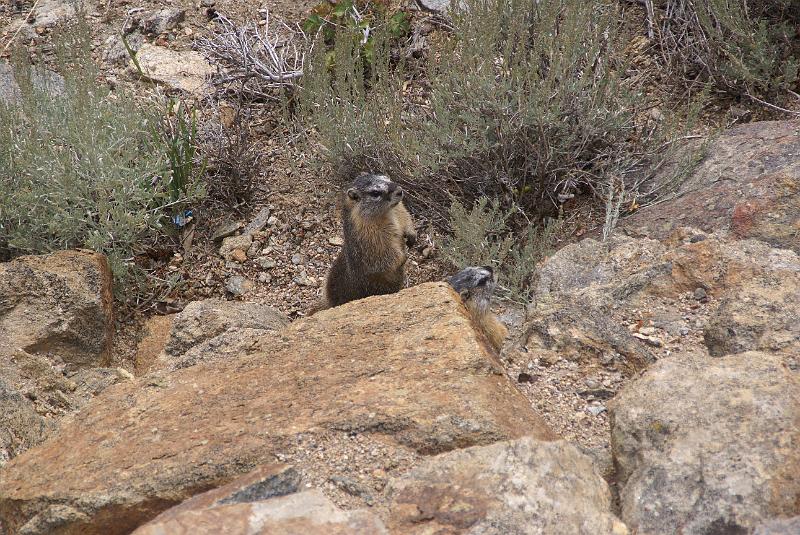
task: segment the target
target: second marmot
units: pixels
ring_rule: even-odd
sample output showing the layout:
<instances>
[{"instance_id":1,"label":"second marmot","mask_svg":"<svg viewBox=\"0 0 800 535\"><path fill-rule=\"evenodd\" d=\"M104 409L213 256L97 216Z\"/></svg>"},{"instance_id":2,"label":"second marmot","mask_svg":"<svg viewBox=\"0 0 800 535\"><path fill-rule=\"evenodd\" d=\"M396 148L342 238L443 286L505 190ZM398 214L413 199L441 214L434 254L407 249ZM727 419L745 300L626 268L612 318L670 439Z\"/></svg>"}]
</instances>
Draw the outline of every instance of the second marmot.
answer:
<instances>
[{"instance_id":1,"label":"second marmot","mask_svg":"<svg viewBox=\"0 0 800 535\"><path fill-rule=\"evenodd\" d=\"M344 234L344 243L327 276L324 297L324 308L336 306L369 296L395 293L403 287L405 273L405 264L407 259L406 246L415 243L417 236L412 218L402 203L403 189L384 175L362 174L355 179L342 197L342 219Z\"/></svg>"}]
</instances>

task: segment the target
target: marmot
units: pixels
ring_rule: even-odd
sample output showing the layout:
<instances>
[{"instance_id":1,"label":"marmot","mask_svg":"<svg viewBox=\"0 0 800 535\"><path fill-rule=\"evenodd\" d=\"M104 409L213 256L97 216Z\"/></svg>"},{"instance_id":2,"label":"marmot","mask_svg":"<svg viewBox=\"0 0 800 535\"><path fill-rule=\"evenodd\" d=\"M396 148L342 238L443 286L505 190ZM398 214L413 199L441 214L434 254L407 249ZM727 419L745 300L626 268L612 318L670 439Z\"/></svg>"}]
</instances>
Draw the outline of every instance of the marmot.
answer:
<instances>
[{"instance_id":1,"label":"marmot","mask_svg":"<svg viewBox=\"0 0 800 535\"><path fill-rule=\"evenodd\" d=\"M412 218L402 203L403 189L385 176L364 173L358 176L342 196L342 216L344 243L329 272L326 281L322 308L332 307L369 296L395 293L403 287L405 273L404 267L407 259L406 247L414 244L417 237Z\"/></svg>"},{"instance_id":2,"label":"marmot","mask_svg":"<svg viewBox=\"0 0 800 535\"><path fill-rule=\"evenodd\" d=\"M499 353L508 334L507 328L490 310L491 299L495 288L495 282L493 274L493 269L489 266L478 267L474 266L465 268L451 277L447 281L461 297L473 320L484 332L494 350Z\"/></svg>"}]
</instances>

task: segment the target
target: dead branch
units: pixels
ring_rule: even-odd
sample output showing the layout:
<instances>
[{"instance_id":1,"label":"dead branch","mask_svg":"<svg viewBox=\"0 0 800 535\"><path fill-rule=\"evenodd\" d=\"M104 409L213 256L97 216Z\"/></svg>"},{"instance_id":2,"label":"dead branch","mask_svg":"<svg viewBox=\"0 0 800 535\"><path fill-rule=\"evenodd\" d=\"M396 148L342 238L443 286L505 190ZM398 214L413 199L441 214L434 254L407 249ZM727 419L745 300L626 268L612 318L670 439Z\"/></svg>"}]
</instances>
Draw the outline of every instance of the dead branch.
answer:
<instances>
[{"instance_id":1,"label":"dead branch","mask_svg":"<svg viewBox=\"0 0 800 535\"><path fill-rule=\"evenodd\" d=\"M270 89L281 87L293 86L302 75L305 56L304 48L296 44L298 32L279 21L276 28L271 27L268 13L262 27L255 23L249 23L238 26L222 15L218 15L215 19L220 29L214 37L199 39L195 47L213 63L221 67L219 74L213 80L216 85L227 89L235 82L238 89L257 97L269 96Z\"/></svg>"}]
</instances>

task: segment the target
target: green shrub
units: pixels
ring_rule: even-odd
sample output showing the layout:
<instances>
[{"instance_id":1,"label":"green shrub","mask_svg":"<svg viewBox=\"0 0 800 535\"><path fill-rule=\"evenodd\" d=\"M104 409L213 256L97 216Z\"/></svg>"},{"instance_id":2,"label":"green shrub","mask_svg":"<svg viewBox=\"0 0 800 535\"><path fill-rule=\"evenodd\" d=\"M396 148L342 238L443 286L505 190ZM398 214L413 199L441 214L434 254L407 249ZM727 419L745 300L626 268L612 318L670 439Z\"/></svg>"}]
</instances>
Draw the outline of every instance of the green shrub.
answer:
<instances>
[{"instance_id":1,"label":"green shrub","mask_svg":"<svg viewBox=\"0 0 800 535\"><path fill-rule=\"evenodd\" d=\"M796 54L800 47L795 34L797 25L800 21L800 5L794 0L710 0L699 2L684 0L665 0L656 37L663 55L674 72L689 83L710 81L717 89L736 95L753 95L774 96L777 92L792 88L798 79L798 62Z\"/></svg>"},{"instance_id":2,"label":"green shrub","mask_svg":"<svg viewBox=\"0 0 800 535\"><path fill-rule=\"evenodd\" d=\"M496 199L490 202L487 197L483 197L474 203L469 211L457 200L453 200L449 210L451 233L442 248L442 257L456 269L472 265L492 265L498 278L499 295L504 298L525 303L529 302L532 296L532 288L539 263L552 251L556 241L564 229L564 221L550 219L547 224L538 225L527 223L516 236L510 229L508 223L516 209L504 210Z\"/></svg>"},{"instance_id":3,"label":"green shrub","mask_svg":"<svg viewBox=\"0 0 800 535\"><path fill-rule=\"evenodd\" d=\"M535 2L528 0L465 0L465 9L454 14L453 30L441 47L430 52L424 72L411 72L404 59L406 53L391 46L391 39L377 29L372 33L374 41L373 64L366 66L352 39L335 39L333 66L320 46L309 60L297 99L299 109L312 125L314 141L318 142L335 177L346 181L354 171L364 169L387 173L409 190L411 208L446 227L451 194L469 203L483 196L499 198L505 210L514 204L530 214L556 213L558 196L579 192L601 193L613 175L631 181L656 162L655 150L668 135L658 126L638 130L633 119L648 104L619 77L625 67L616 60L618 43L616 33L618 13L614 3L602 1L562 0Z\"/></svg>"},{"instance_id":4,"label":"green shrub","mask_svg":"<svg viewBox=\"0 0 800 535\"><path fill-rule=\"evenodd\" d=\"M182 213L184 204L195 191L188 183L194 175L188 160L194 156L186 144L191 142L192 127L185 124L171 133L160 130L156 106L140 107L125 93L113 93L96 81L97 70L90 57L90 33L79 16L76 25L66 28L57 40L59 70L64 73L63 84L36 82L43 79L59 80L57 76L30 65L19 53L13 62L21 98L10 104L0 103L0 244L11 255L43 253L59 249L85 247L108 254L118 282L125 282L134 255L144 249L143 240L151 241L166 227L174 227L168 217Z\"/></svg>"}]
</instances>

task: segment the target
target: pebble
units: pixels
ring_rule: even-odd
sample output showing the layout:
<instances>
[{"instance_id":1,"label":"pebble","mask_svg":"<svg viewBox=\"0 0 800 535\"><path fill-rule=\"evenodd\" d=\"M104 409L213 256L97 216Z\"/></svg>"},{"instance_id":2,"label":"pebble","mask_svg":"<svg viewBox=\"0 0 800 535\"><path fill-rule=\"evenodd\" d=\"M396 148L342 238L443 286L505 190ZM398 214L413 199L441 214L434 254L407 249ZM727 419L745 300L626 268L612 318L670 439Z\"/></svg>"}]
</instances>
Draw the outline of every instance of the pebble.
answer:
<instances>
[{"instance_id":1,"label":"pebble","mask_svg":"<svg viewBox=\"0 0 800 535\"><path fill-rule=\"evenodd\" d=\"M599 388L600 388L600 384L597 380L590 378L586 378L584 382L589 389L595 390Z\"/></svg>"},{"instance_id":2,"label":"pebble","mask_svg":"<svg viewBox=\"0 0 800 535\"><path fill-rule=\"evenodd\" d=\"M685 327L681 327L679 332L681 336L686 336L688 335L690 331L689 328L684 326Z\"/></svg>"},{"instance_id":3,"label":"pebble","mask_svg":"<svg viewBox=\"0 0 800 535\"><path fill-rule=\"evenodd\" d=\"M705 289L701 287L699 287L695 289L694 294L693 294L695 299L699 301L705 300L707 297L707 293Z\"/></svg>"},{"instance_id":4,"label":"pebble","mask_svg":"<svg viewBox=\"0 0 800 535\"><path fill-rule=\"evenodd\" d=\"M299 265L302 261L302 257L298 252L291 257L291 263L295 265Z\"/></svg>"},{"instance_id":5,"label":"pebble","mask_svg":"<svg viewBox=\"0 0 800 535\"><path fill-rule=\"evenodd\" d=\"M599 405L595 406L591 406L586 409L588 412L595 416L597 416L602 413L607 411L606 407L602 405Z\"/></svg>"},{"instance_id":6,"label":"pebble","mask_svg":"<svg viewBox=\"0 0 800 535\"><path fill-rule=\"evenodd\" d=\"M271 275L267 273L260 273L258 277L259 282L264 283L270 283L272 279Z\"/></svg>"},{"instance_id":7,"label":"pebble","mask_svg":"<svg viewBox=\"0 0 800 535\"><path fill-rule=\"evenodd\" d=\"M336 236L328 238L328 243L332 245L339 246L343 245L343 238L339 236Z\"/></svg>"},{"instance_id":8,"label":"pebble","mask_svg":"<svg viewBox=\"0 0 800 535\"><path fill-rule=\"evenodd\" d=\"M274 259L267 257L261 256L254 261L263 269L271 269L276 267L277 263Z\"/></svg>"},{"instance_id":9,"label":"pebble","mask_svg":"<svg viewBox=\"0 0 800 535\"><path fill-rule=\"evenodd\" d=\"M234 261L241 263L245 262L247 259L247 255L244 251L240 249L237 249L232 252L231 257Z\"/></svg>"},{"instance_id":10,"label":"pebble","mask_svg":"<svg viewBox=\"0 0 800 535\"><path fill-rule=\"evenodd\" d=\"M228 278L225 285L227 291L235 296L239 296L243 295L251 290L253 286L253 283L241 276L233 276Z\"/></svg>"},{"instance_id":11,"label":"pebble","mask_svg":"<svg viewBox=\"0 0 800 535\"><path fill-rule=\"evenodd\" d=\"M277 224L278 222L278 220L276 216L272 215L267 220L267 225L269 226L273 226Z\"/></svg>"},{"instance_id":12,"label":"pebble","mask_svg":"<svg viewBox=\"0 0 800 535\"><path fill-rule=\"evenodd\" d=\"M313 279L309 277L306 271L302 271L299 275L293 278L293 281L298 285L311 287L316 286L316 282Z\"/></svg>"}]
</instances>

